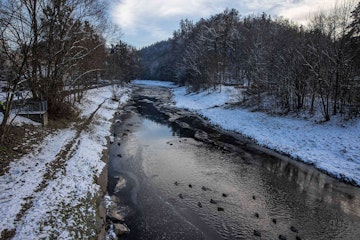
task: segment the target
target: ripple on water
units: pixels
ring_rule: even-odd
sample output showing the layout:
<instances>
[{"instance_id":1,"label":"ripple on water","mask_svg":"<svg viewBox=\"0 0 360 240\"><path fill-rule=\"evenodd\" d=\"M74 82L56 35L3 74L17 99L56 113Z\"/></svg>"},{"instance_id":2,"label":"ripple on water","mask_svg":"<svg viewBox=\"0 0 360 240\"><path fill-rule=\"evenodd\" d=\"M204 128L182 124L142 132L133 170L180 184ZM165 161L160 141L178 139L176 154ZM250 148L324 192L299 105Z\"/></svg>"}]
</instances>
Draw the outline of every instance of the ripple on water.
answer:
<instances>
[{"instance_id":1,"label":"ripple on water","mask_svg":"<svg viewBox=\"0 0 360 240\"><path fill-rule=\"evenodd\" d=\"M145 176L145 181L157 189L166 201L177 209L189 209L192 214L186 216L195 216L226 239L254 239L254 230L259 231L263 239L278 239L279 235L287 236L289 240L299 236L303 239L357 239L360 233L360 215L356 213L359 207L360 191L355 189L350 190L352 198L335 189L343 189L343 185L332 182L326 176L310 167L301 168L288 162L255 153L246 153L254 165L244 161L240 155L224 152L189 138L185 141L175 135L169 127L144 118L135 135L128 136L129 146L128 154L123 154L123 158L130 155L138 157L133 159L142 163L133 166L141 166ZM216 204L210 203L210 199L214 199ZM293 231L295 227L298 232Z\"/></svg>"}]
</instances>

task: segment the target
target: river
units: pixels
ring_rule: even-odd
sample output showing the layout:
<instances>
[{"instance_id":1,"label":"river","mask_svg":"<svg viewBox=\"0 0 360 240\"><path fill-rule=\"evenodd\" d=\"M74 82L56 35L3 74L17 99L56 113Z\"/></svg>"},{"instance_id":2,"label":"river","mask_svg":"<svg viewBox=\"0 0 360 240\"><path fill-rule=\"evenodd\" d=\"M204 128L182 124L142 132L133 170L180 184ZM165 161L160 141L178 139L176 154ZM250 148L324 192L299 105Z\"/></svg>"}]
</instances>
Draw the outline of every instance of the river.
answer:
<instances>
[{"instance_id":1,"label":"river","mask_svg":"<svg viewBox=\"0 0 360 240\"><path fill-rule=\"evenodd\" d=\"M250 141L232 133L224 132L209 125L206 121L191 113L171 107L170 100L171 94L169 89L158 87L134 86L133 98L119 114L113 130L116 141L110 146L108 173L108 191L110 195L117 195L119 208L126 209L126 223L132 231L124 236L120 239L360 239L360 188L343 183L318 171L313 167L258 147ZM113 191L120 176L126 180L126 186L119 191Z\"/></svg>"}]
</instances>

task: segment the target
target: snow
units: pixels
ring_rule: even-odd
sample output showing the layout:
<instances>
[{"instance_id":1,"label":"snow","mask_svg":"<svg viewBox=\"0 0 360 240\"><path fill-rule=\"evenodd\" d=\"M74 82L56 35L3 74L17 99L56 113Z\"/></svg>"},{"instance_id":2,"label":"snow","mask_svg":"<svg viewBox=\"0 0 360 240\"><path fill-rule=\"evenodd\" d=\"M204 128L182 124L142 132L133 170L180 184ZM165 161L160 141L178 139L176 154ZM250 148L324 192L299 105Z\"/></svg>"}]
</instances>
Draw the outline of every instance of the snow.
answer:
<instances>
[{"instance_id":1,"label":"snow","mask_svg":"<svg viewBox=\"0 0 360 240\"><path fill-rule=\"evenodd\" d=\"M101 160L103 151L107 146L107 138L110 134L112 119L120 104L126 102L129 97L129 88L117 88L115 92L111 86L92 90L87 93L83 103L78 106L82 111L81 116L87 118L98 108L99 104L103 103L94 116L90 125L77 136L77 130L72 126L66 129L57 131L47 136L34 151L11 163L9 172L0 178L0 232L6 229L16 229L15 239L72 239L76 238L83 239L93 238L95 233L93 227L88 224L95 221L96 211L96 206L89 203L92 198L96 197L100 189L94 179L99 176L106 163ZM44 188L39 187L48 168L56 159L66 159L66 164L55 173L54 177L50 178ZM32 206L21 219L17 219L17 215L26 202L33 202ZM111 100L114 92L121 97L119 102ZM82 233L88 231L87 236L79 236L79 229L83 229Z\"/></svg>"},{"instance_id":2,"label":"snow","mask_svg":"<svg viewBox=\"0 0 360 240\"><path fill-rule=\"evenodd\" d=\"M11 124L18 126L28 125L41 126L41 123L36 122L29 119L15 114L14 110L10 115L8 122L9 120L9 122L13 120L14 119L13 123ZM3 118L4 115L1 112L0 114L0 122L2 122Z\"/></svg>"},{"instance_id":3,"label":"snow","mask_svg":"<svg viewBox=\"0 0 360 240\"><path fill-rule=\"evenodd\" d=\"M160 85L172 88L175 107L184 108L197 113L209 119L210 122L226 130L234 131L242 134L252 139L258 144L285 154L289 155L294 158L313 165L317 168L337 178L355 182L358 185L360 185L360 119L355 120L345 121L338 117L334 117L331 121L323 123L318 123L313 120L306 120L291 116L273 116L260 112L253 112L248 109L239 107L229 107L228 103L234 103L240 99L243 90L228 86L223 86L220 90L206 90L199 93L188 94L185 87L177 87L169 82L160 82ZM136 84L159 85L158 81L137 81Z\"/></svg>"},{"instance_id":4,"label":"snow","mask_svg":"<svg viewBox=\"0 0 360 240\"><path fill-rule=\"evenodd\" d=\"M85 239L92 238L94 234L93 226L88 225L95 220L96 210L94 204L90 204L88 200L96 196L100 190L94 179L98 177L105 165L101 160L102 153L106 148L113 117L119 106L129 99L130 88L114 88L112 86L89 90L80 106L82 118L88 118L96 109L97 111L88 127L78 136L77 131L73 126L50 134L30 153L17 160L12 162L8 173L0 177L0 233L5 229L16 229L15 239ZM241 133L253 139L259 144L290 155L296 159L300 159L339 178L346 178L355 182L360 186L360 120L354 120L345 122L335 118L331 121L322 124L293 117L284 117L272 116L259 112L255 112L242 108L229 108L229 103L236 103L241 95L242 90L224 85L221 90L207 90L196 94L187 92L185 87L178 87L169 82L135 81L136 84L154 85L171 88L174 95L174 106L196 112L208 118L212 123L220 126L225 129ZM52 178L48 179L44 187L39 188L48 167L57 159L66 159L66 164L56 172ZM25 203L32 203L31 207L26 211L21 219L17 220L17 215ZM17 124L34 123L24 118L16 117ZM90 235L80 237L78 229L82 229ZM119 102L111 100L114 94L118 96Z\"/></svg>"}]
</instances>

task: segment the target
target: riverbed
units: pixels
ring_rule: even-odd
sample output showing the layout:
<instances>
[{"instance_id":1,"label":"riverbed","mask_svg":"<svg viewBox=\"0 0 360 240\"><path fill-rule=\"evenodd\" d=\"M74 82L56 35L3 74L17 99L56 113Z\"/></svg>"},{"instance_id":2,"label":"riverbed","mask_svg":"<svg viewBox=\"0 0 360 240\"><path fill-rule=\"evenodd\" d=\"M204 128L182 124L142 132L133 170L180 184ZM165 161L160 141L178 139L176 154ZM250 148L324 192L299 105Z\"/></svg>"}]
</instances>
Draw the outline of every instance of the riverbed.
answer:
<instances>
[{"instance_id":1,"label":"riverbed","mask_svg":"<svg viewBox=\"0 0 360 240\"><path fill-rule=\"evenodd\" d=\"M133 97L126 107L120 111L113 129L115 140L110 149L108 172L109 176L108 192L119 199L118 206L124 211L126 225L130 228L130 233L122 236L122 239L347 239L360 239L360 189L341 182L318 171L312 166L301 163L262 148L242 136L213 127L205 120L189 112L173 108L170 103L172 94L166 88L146 86L135 86ZM115 192L115 187L120 177L126 180L126 186Z\"/></svg>"}]
</instances>

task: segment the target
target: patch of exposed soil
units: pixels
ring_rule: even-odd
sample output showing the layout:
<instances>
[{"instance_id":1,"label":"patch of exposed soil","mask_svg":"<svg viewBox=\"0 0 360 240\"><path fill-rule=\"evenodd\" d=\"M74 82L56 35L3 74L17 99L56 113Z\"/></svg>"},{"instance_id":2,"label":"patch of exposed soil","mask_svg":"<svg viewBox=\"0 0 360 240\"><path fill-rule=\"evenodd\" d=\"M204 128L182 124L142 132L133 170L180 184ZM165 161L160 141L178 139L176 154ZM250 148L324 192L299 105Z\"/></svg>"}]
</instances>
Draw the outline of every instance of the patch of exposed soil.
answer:
<instances>
[{"instance_id":1,"label":"patch of exposed soil","mask_svg":"<svg viewBox=\"0 0 360 240\"><path fill-rule=\"evenodd\" d=\"M40 126L26 125L22 126L11 126L8 136L5 138L5 142L0 146L0 176L5 174L9 170L9 166L11 162L22 157L32 151L35 146L44 139L46 135L50 132L50 128L44 128Z\"/></svg>"},{"instance_id":2,"label":"patch of exposed soil","mask_svg":"<svg viewBox=\"0 0 360 240\"><path fill-rule=\"evenodd\" d=\"M15 229L11 229L11 230L6 229L2 231L0 236L2 240L3 239L12 239L14 236L16 232L16 230Z\"/></svg>"}]
</instances>

